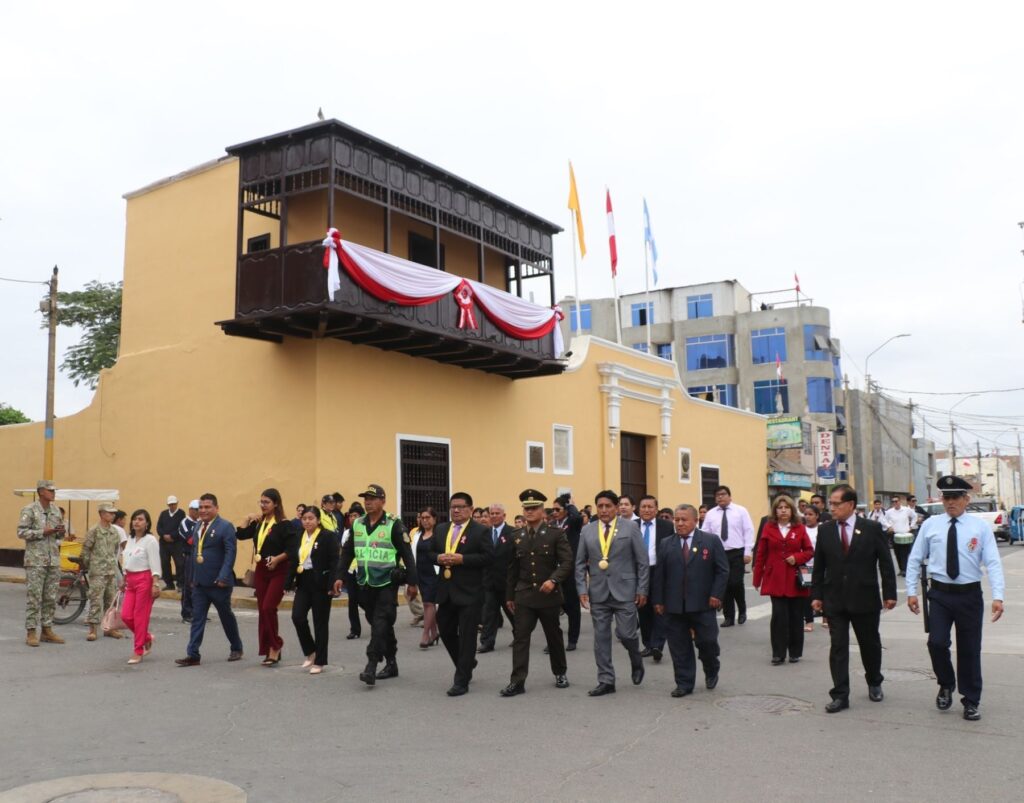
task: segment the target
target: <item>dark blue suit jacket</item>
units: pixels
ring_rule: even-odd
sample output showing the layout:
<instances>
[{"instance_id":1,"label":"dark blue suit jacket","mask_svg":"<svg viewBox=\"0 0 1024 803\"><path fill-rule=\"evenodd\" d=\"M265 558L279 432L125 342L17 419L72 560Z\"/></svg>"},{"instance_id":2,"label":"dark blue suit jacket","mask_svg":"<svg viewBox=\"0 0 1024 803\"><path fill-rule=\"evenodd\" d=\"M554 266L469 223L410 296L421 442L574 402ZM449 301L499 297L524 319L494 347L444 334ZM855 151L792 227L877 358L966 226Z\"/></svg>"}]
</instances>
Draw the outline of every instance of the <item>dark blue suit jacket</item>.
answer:
<instances>
[{"instance_id":1,"label":"dark blue suit jacket","mask_svg":"<svg viewBox=\"0 0 1024 803\"><path fill-rule=\"evenodd\" d=\"M652 568L651 593L649 604L665 606L666 613L674 614L693 613L710 610L709 599L713 597L723 600L729 573L729 565L722 542L718 536L695 529L689 539L689 562L684 563L679 535L663 539L657 545L657 564Z\"/></svg>"},{"instance_id":2,"label":"dark blue suit jacket","mask_svg":"<svg viewBox=\"0 0 1024 803\"><path fill-rule=\"evenodd\" d=\"M230 588L234 585L234 565L237 548L237 542L235 528L231 523L217 516L208 526L203 544L203 563L197 562L199 542L203 524L200 520L195 527L192 550L193 578L193 585L210 587L215 585L218 581L225 584Z\"/></svg>"}]
</instances>

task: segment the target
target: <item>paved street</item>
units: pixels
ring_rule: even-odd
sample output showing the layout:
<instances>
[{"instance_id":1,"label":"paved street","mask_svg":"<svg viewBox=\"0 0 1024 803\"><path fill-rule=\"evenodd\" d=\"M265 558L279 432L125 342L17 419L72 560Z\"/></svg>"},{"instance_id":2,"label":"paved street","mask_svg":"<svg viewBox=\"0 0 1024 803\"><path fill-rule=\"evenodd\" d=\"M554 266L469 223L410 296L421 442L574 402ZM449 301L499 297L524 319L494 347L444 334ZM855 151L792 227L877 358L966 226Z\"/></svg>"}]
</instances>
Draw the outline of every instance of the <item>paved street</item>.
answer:
<instances>
[{"instance_id":1,"label":"paved street","mask_svg":"<svg viewBox=\"0 0 1024 803\"><path fill-rule=\"evenodd\" d=\"M112 772L184 773L221 779L245 789L251 801L330 801L362 797L383 800L664 800L670 798L733 800L792 798L847 800L1018 800L1024 775L1019 752L1024 669L1024 548L1003 547L1009 613L985 630L983 721L963 722L958 704L944 715L933 706L935 693L920 619L907 612L901 587L899 607L883 617L885 702L870 703L851 657L852 709L830 717L822 709L828 698L827 632L817 625L799 665L769 666L767 606L757 596L747 625L722 631L722 680L714 693L702 689L682 701L668 697L673 686L670 660L649 667L643 686L631 687L625 651L617 649L618 694L595 700L585 694L596 681L587 616L579 651L569 654L570 689L555 690L537 629L526 696L505 700L496 694L508 679L511 661L509 628L500 631L498 651L482 656L469 696L453 700L444 695L453 671L442 647L418 650L419 629L410 628L407 609L399 615L399 677L367 689L357 678L367 640L346 641L347 619L340 608L333 612L330 668L317 678L300 671L297 642L287 612L282 617L286 660L276 669L261 668L256 657L256 611L238 611L247 652L243 663L226 663L228 648L215 616L208 626L202 667L178 669L172 660L183 655L186 633L173 602L158 600L152 629L157 638L153 655L138 667L127 667L130 644L106 639L87 644L81 622L58 629L69 643L28 648L22 640L24 586L0 582L0 675L5 689L0 790L64 776Z\"/></svg>"}]
</instances>

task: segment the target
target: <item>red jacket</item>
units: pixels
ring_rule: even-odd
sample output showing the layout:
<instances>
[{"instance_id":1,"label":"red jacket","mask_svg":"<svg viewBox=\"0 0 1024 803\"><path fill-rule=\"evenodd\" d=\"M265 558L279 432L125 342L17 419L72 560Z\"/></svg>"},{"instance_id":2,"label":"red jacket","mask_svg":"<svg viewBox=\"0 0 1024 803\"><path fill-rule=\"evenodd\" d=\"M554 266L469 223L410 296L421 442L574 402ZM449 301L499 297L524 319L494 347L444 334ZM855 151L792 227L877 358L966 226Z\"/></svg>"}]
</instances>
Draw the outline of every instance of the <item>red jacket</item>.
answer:
<instances>
[{"instance_id":1,"label":"red jacket","mask_svg":"<svg viewBox=\"0 0 1024 803\"><path fill-rule=\"evenodd\" d=\"M806 563L814 557L814 548L806 531L802 524L794 524L784 538L776 521L768 520L765 525L757 546L753 572L753 585L760 588L761 594L765 596L796 597L807 597L810 589L800 588L797 584L797 567ZM790 556L795 556L795 565L789 565L785 559Z\"/></svg>"}]
</instances>

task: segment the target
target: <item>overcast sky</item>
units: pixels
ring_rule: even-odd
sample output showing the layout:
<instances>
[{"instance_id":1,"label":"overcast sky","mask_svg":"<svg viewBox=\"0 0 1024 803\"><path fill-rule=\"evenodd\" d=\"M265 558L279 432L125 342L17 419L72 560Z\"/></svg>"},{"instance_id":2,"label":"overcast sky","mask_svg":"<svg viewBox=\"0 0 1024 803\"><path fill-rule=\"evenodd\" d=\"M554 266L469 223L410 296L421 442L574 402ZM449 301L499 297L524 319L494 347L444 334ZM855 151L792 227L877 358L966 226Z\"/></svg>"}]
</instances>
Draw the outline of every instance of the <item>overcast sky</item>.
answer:
<instances>
[{"instance_id":1,"label":"overcast sky","mask_svg":"<svg viewBox=\"0 0 1024 803\"><path fill-rule=\"evenodd\" d=\"M581 265L583 296L611 294L603 188L611 188L618 232L620 293L643 289L642 197L647 197L659 251L660 287L735 278L753 292L789 287L798 273L803 291L832 312L832 334L843 341L843 369L861 387L864 357L893 334L911 332L871 358L871 372L883 386L908 390L926 406L947 411L960 396L925 396L923 392L989 390L1024 386L1021 367L1024 191L1024 47L1024 6L1019 3L864 2L598 3L276 3L8 3L0 12L0 277L46 280L54 263L60 266L62 290L123 277L124 193L222 154L224 146L314 122L317 108L470 180L568 229L567 159L572 158L581 194L589 253ZM0 282L0 399L38 419L44 415L46 343L36 306L44 287ZM957 407L966 445L1024 423L1021 392L972 397ZM574 292L569 233L555 239L559 295ZM65 416L87 405L92 392L59 380L56 413ZM926 412L929 435L939 438L946 412ZM61 351L74 341L72 332L59 330ZM187 304L189 288L183 287L173 303Z\"/></svg>"}]
</instances>

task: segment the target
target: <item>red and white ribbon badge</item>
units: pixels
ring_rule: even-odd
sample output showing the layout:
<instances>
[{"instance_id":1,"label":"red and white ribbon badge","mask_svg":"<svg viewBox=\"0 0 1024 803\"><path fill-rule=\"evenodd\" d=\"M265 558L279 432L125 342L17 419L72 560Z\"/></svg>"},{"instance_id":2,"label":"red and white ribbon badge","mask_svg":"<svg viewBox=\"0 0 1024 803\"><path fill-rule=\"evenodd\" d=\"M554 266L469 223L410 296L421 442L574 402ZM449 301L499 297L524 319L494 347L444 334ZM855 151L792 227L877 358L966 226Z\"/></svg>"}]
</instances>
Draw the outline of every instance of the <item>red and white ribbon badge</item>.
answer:
<instances>
[{"instance_id":1,"label":"red and white ribbon badge","mask_svg":"<svg viewBox=\"0 0 1024 803\"><path fill-rule=\"evenodd\" d=\"M464 278L453 292L460 309L460 314L458 322L458 328L470 328L474 329L478 328L473 309L473 292L469 283Z\"/></svg>"}]
</instances>

